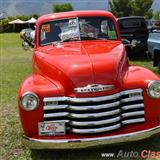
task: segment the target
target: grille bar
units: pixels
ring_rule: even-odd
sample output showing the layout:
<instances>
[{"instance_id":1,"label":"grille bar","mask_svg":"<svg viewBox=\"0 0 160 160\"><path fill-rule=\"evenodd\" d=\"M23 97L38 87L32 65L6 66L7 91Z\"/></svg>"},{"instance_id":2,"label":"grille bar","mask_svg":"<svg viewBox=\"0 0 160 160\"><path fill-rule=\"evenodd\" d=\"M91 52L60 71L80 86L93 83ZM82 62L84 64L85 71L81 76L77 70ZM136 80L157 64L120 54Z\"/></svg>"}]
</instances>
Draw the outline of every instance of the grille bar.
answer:
<instances>
[{"instance_id":1,"label":"grille bar","mask_svg":"<svg viewBox=\"0 0 160 160\"><path fill-rule=\"evenodd\" d=\"M127 98L121 100L122 103L130 102L134 101L143 100L143 97L141 96L137 97Z\"/></svg>"},{"instance_id":2,"label":"grille bar","mask_svg":"<svg viewBox=\"0 0 160 160\"><path fill-rule=\"evenodd\" d=\"M96 98L95 97L89 98L78 98L64 97L59 98L61 97L50 97L44 98L43 102L48 102L53 101L51 102L56 101L63 101L75 103L87 103L98 102L110 100L116 99L120 97L122 95L119 93L116 94L108 96L104 96Z\"/></svg>"},{"instance_id":3,"label":"grille bar","mask_svg":"<svg viewBox=\"0 0 160 160\"><path fill-rule=\"evenodd\" d=\"M71 114L68 116L75 118L94 118L108 116L114 115L120 113L120 109L115 109L117 110L106 112L97 113L95 114L96 113L88 114Z\"/></svg>"},{"instance_id":4,"label":"grille bar","mask_svg":"<svg viewBox=\"0 0 160 160\"><path fill-rule=\"evenodd\" d=\"M144 115L145 114L144 111L136 111L138 112L134 112L126 113L122 114L122 117L126 117L137 116Z\"/></svg>"},{"instance_id":5,"label":"grille bar","mask_svg":"<svg viewBox=\"0 0 160 160\"><path fill-rule=\"evenodd\" d=\"M120 105L120 101L116 101L118 102L115 102L108 104L97 105L93 106L94 105L88 106L84 106L86 107L80 106L66 105L50 105L44 106L44 110L55 110L60 109L58 110L62 109L73 110L77 111L92 110L105 109L118 106Z\"/></svg>"},{"instance_id":6,"label":"grille bar","mask_svg":"<svg viewBox=\"0 0 160 160\"><path fill-rule=\"evenodd\" d=\"M121 118L119 115L118 117L107 120L93 121L88 121L82 122L72 121L71 120L70 125L77 126L94 126L107 124L117 122L121 120Z\"/></svg>"},{"instance_id":7,"label":"grille bar","mask_svg":"<svg viewBox=\"0 0 160 160\"><path fill-rule=\"evenodd\" d=\"M69 106L67 105L47 105L42 108L45 110L55 110L68 109Z\"/></svg>"},{"instance_id":8,"label":"grille bar","mask_svg":"<svg viewBox=\"0 0 160 160\"><path fill-rule=\"evenodd\" d=\"M57 117L64 117L69 115L69 113L67 112L62 112L58 113L54 113L44 114L44 118L48 118Z\"/></svg>"},{"instance_id":9,"label":"grille bar","mask_svg":"<svg viewBox=\"0 0 160 160\"><path fill-rule=\"evenodd\" d=\"M103 132L110 131L117 129L121 127L121 124L120 123L109 127L105 127L94 129L78 129L72 128L71 131L72 133L85 134L91 133L89 134L95 133L99 133Z\"/></svg>"},{"instance_id":10,"label":"grille bar","mask_svg":"<svg viewBox=\"0 0 160 160\"><path fill-rule=\"evenodd\" d=\"M88 106L84 106L86 107L80 106L81 107L77 106L69 106L70 111L71 110L77 110L78 111L83 110L81 111L86 110L92 110L105 109L115 107L120 105L120 102L118 101L113 103L107 104L97 105L93 106L95 105Z\"/></svg>"},{"instance_id":11,"label":"grille bar","mask_svg":"<svg viewBox=\"0 0 160 160\"><path fill-rule=\"evenodd\" d=\"M136 123L140 123L145 122L145 119L143 118L138 118L140 119L128 120L122 121L121 124L119 123L115 125L109 127L105 127L93 129L79 129L73 128L72 127L71 132L76 133L82 134L91 133L98 133L103 132L110 131L121 128L123 125Z\"/></svg>"},{"instance_id":12,"label":"grille bar","mask_svg":"<svg viewBox=\"0 0 160 160\"><path fill-rule=\"evenodd\" d=\"M127 124L131 124L136 123L145 122L145 118L136 118L138 119L126 120L122 121L123 126L124 125Z\"/></svg>"},{"instance_id":13,"label":"grille bar","mask_svg":"<svg viewBox=\"0 0 160 160\"><path fill-rule=\"evenodd\" d=\"M64 116L76 118L93 118L107 116L114 115L120 113L120 109L115 109L117 110L106 112L97 113L95 114L96 113L88 114L78 114L66 112L54 113L49 113L44 115L44 118L59 117L64 117Z\"/></svg>"},{"instance_id":14,"label":"grille bar","mask_svg":"<svg viewBox=\"0 0 160 160\"><path fill-rule=\"evenodd\" d=\"M144 108L144 104L137 104L133 105L127 105L122 107L122 110L137 109L139 109Z\"/></svg>"}]
</instances>

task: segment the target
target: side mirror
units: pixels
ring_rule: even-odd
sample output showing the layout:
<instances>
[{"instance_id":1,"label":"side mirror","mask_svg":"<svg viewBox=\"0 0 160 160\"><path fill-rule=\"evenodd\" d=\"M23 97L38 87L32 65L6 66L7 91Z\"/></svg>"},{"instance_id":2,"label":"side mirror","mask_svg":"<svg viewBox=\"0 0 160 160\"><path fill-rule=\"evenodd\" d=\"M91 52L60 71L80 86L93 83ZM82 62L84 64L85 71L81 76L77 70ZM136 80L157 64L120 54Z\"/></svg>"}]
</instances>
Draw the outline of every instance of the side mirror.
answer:
<instances>
[{"instance_id":1,"label":"side mirror","mask_svg":"<svg viewBox=\"0 0 160 160\"><path fill-rule=\"evenodd\" d=\"M25 40L22 44L22 48L25 50L29 50L30 48L30 46Z\"/></svg>"},{"instance_id":2,"label":"side mirror","mask_svg":"<svg viewBox=\"0 0 160 160\"><path fill-rule=\"evenodd\" d=\"M122 44L124 44L124 46L131 46L131 45L130 41L124 38L122 40Z\"/></svg>"}]
</instances>

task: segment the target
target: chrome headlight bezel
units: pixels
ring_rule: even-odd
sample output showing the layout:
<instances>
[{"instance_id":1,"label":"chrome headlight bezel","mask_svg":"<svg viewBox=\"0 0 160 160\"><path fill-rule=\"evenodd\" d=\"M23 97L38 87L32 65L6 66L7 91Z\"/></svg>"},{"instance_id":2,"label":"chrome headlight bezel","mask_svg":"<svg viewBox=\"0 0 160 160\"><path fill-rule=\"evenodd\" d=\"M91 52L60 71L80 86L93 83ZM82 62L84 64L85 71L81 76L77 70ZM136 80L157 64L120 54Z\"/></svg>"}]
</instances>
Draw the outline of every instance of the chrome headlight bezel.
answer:
<instances>
[{"instance_id":1,"label":"chrome headlight bezel","mask_svg":"<svg viewBox=\"0 0 160 160\"><path fill-rule=\"evenodd\" d=\"M152 98L155 99L160 99L160 85L160 81L156 80L154 81L149 82L147 90L148 95ZM158 91L155 90L157 87ZM155 93L158 92L159 92L159 93Z\"/></svg>"},{"instance_id":2,"label":"chrome headlight bezel","mask_svg":"<svg viewBox=\"0 0 160 160\"><path fill-rule=\"evenodd\" d=\"M38 108L39 104L39 97L37 96L38 95L32 92L26 92L21 96L20 100L20 104L21 108L27 111L32 111ZM27 102L30 98L30 101L32 101L34 100L34 105L32 106L27 106L28 103ZM28 102L30 103L32 102Z\"/></svg>"}]
</instances>

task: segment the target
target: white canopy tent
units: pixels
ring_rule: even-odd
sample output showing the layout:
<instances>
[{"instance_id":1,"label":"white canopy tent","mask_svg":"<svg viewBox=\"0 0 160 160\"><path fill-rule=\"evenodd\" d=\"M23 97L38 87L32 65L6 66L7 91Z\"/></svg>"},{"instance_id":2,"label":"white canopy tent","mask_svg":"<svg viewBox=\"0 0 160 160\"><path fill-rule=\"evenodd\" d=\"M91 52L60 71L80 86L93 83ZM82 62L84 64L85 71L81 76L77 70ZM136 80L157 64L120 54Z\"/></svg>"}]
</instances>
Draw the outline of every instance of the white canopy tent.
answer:
<instances>
[{"instance_id":1,"label":"white canopy tent","mask_svg":"<svg viewBox=\"0 0 160 160\"><path fill-rule=\"evenodd\" d=\"M30 27L35 24L37 20L33 17L28 20L26 21L23 21L19 19L14 20L9 22L9 24L12 24L13 26L13 31L15 31L16 27L15 29L17 23L18 24L22 24L20 25L27 24L28 24L29 28Z\"/></svg>"},{"instance_id":2,"label":"white canopy tent","mask_svg":"<svg viewBox=\"0 0 160 160\"><path fill-rule=\"evenodd\" d=\"M26 22L19 19L15 19L17 20L10 21L9 24L13 24L13 31L15 31L15 28L16 24L25 24Z\"/></svg>"},{"instance_id":3,"label":"white canopy tent","mask_svg":"<svg viewBox=\"0 0 160 160\"><path fill-rule=\"evenodd\" d=\"M26 23L26 22L19 19L15 19L17 20L10 21L9 24L22 24Z\"/></svg>"},{"instance_id":4,"label":"white canopy tent","mask_svg":"<svg viewBox=\"0 0 160 160\"><path fill-rule=\"evenodd\" d=\"M33 17L32 18L24 22L28 23L33 24L31 23L36 23L37 20Z\"/></svg>"}]
</instances>

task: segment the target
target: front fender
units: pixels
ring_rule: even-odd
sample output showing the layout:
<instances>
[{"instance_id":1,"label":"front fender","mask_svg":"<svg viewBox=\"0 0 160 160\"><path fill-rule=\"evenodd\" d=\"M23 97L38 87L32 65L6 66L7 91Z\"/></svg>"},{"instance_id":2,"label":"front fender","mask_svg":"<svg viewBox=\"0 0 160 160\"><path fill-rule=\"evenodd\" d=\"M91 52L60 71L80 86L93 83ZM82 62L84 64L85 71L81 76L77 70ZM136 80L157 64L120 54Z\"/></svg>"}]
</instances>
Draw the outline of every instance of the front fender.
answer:
<instances>
[{"instance_id":1,"label":"front fender","mask_svg":"<svg viewBox=\"0 0 160 160\"><path fill-rule=\"evenodd\" d=\"M151 71L143 67L137 66L130 66L127 71L124 79L124 88L129 89L140 87L146 89L147 86L150 81L155 80L160 80L160 77Z\"/></svg>"},{"instance_id":2,"label":"front fender","mask_svg":"<svg viewBox=\"0 0 160 160\"><path fill-rule=\"evenodd\" d=\"M18 105L20 117L24 133L26 134L24 135L30 136L37 135L37 123L43 121L43 100L44 96L52 96L50 97L56 96L60 96L60 93L55 85L48 80L42 76L38 74L32 74L34 75L30 75L26 80L24 80L19 89L18 96ZM30 111L26 111L20 107L20 97L26 92L33 92L37 94L40 100L40 102L39 106L36 110Z\"/></svg>"},{"instance_id":3,"label":"front fender","mask_svg":"<svg viewBox=\"0 0 160 160\"><path fill-rule=\"evenodd\" d=\"M150 97L147 93L147 89L148 85L149 82L155 80L160 80L160 77L149 70L145 68L137 66L130 66L128 72L127 72L124 84L124 88L127 89L139 88L143 89L144 104L145 108L145 113L146 121L148 125L154 124L156 127L160 122L160 99L154 99Z\"/></svg>"}]
</instances>

